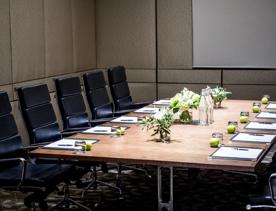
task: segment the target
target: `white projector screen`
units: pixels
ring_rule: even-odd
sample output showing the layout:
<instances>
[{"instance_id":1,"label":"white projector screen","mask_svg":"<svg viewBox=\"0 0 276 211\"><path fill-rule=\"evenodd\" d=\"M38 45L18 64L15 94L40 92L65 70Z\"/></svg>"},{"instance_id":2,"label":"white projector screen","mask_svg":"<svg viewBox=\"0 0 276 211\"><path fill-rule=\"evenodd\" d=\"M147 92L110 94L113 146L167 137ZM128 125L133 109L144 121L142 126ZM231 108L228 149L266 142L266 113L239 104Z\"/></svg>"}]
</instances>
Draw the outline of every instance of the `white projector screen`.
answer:
<instances>
[{"instance_id":1,"label":"white projector screen","mask_svg":"<svg viewBox=\"0 0 276 211\"><path fill-rule=\"evenodd\" d=\"M255 68L276 69L276 0L193 0L193 68Z\"/></svg>"}]
</instances>

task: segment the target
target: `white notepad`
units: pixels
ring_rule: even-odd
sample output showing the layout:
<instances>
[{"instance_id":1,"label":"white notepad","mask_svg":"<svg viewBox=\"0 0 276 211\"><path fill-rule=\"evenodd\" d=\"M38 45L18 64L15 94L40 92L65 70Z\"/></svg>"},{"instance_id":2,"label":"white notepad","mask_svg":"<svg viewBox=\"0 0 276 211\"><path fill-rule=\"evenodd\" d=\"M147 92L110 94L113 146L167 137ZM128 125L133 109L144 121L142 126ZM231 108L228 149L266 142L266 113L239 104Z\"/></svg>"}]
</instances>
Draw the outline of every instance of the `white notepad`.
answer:
<instances>
[{"instance_id":1,"label":"white notepad","mask_svg":"<svg viewBox=\"0 0 276 211\"><path fill-rule=\"evenodd\" d=\"M265 107L268 109L276 109L276 103L270 103Z\"/></svg>"},{"instance_id":2,"label":"white notepad","mask_svg":"<svg viewBox=\"0 0 276 211\"><path fill-rule=\"evenodd\" d=\"M261 143L271 143L276 136L276 135L270 134L252 133L246 133L243 132L239 133L232 138L231 141L244 142Z\"/></svg>"},{"instance_id":3,"label":"white notepad","mask_svg":"<svg viewBox=\"0 0 276 211\"><path fill-rule=\"evenodd\" d=\"M276 119L276 112L262 112L260 113L255 117L259 118L263 118Z\"/></svg>"},{"instance_id":4,"label":"white notepad","mask_svg":"<svg viewBox=\"0 0 276 211\"><path fill-rule=\"evenodd\" d=\"M157 113L160 109L158 108L144 107L145 108L141 108L133 112L138 113L142 113L153 114Z\"/></svg>"},{"instance_id":5,"label":"white notepad","mask_svg":"<svg viewBox=\"0 0 276 211\"><path fill-rule=\"evenodd\" d=\"M170 102L172 101L168 100L159 100L153 103L155 105L170 105Z\"/></svg>"},{"instance_id":6,"label":"white notepad","mask_svg":"<svg viewBox=\"0 0 276 211\"><path fill-rule=\"evenodd\" d=\"M110 122L115 123L122 123L133 124L137 124L139 123L138 118L139 117L127 116L122 116L120 117L119 117L115 119L114 119Z\"/></svg>"},{"instance_id":7,"label":"white notepad","mask_svg":"<svg viewBox=\"0 0 276 211\"><path fill-rule=\"evenodd\" d=\"M111 134L116 132L114 130L112 133L112 127L108 126L98 126L91 128L82 132L83 133L87 133L102 134Z\"/></svg>"},{"instance_id":8,"label":"white notepad","mask_svg":"<svg viewBox=\"0 0 276 211\"><path fill-rule=\"evenodd\" d=\"M243 160L257 160L258 158L261 154L263 150L264 149L258 148L252 148L228 146L223 146L219 148L210 156L213 158L224 159Z\"/></svg>"},{"instance_id":9,"label":"white notepad","mask_svg":"<svg viewBox=\"0 0 276 211\"><path fill-rule=\"evenodd\" d=\"M247 129L263 130L276 130L276 123L268 122L250 122L249 124L244 127Z\"/></svg>"},{"instance_id":10,"label":"white notepad","mask_svg":"<svg viewBox=\"0 0 276 211\"><path fill-rule=\"evenodd\" d=\"M65 138L60 140L44 146L43 148L52 149L70 150L77 150L81 149L81 146L76 146L75 148L75 142L78 141L86 141L84 142L93 144L97 142L98 141L94 139L94 140L72 139L67 139Z\"/></svg>"}]
</instances>

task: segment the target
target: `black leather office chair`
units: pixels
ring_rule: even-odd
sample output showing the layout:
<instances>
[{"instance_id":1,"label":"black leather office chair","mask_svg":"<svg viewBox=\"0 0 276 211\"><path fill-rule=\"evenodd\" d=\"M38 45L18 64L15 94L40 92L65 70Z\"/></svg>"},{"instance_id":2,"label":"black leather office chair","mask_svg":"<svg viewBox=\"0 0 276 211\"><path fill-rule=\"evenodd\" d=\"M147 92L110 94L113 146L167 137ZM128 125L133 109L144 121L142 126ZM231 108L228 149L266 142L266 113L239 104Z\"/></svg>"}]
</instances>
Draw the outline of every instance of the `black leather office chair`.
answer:
<instances>
[{"instance_id":1,"label":"black leather office chair","mask_svg":"<svg viewBox=\"0 0 276 211\"><path fill-rule=\"evenodd\" d=\"M37 85L24 87L22 87L17 89L19 99L22 113L24 118L30 138L31 144L41 144L58 140L64 135L68 135L73 134L79 131L75 129L70 130L68 129L61 132L58 125L55 113L52 106L48 88L46 84Z\"/></svg>"},{"instance_id":2,"label":"black leather office chair","mask_svg":"<svg viewBox=\"0 0 276 211\"><path fill-rule=\"evenodd\" d=\"M104 123L113 119L109 116L103 115L96 119L90 121L87 113L86 108L83 97L81 93L81 86L79 77L67 77L69 78L57 79L55 81L57 94L59 106L62 116L65 129L79 128L83 128L93 126Z\"/></svg>"},{"instance_id":3,"label":"black leather office chair","mask_svg":"<svg viewBox=\"0 0 276 211\"><path fill-rule=\"evenodd\" d=\"M264 193L259 195L255 195L250 197L250 201L249 204L246 205L246 209L249 210L259 208L261 208L276 209L276 173L273 173L269 176L268 181L268 185L266 185L264 189Z\"/></svg>"},{"instance_id":4,"label":"black leather office chair","mask_svg":"<svg viewBox=\"0 0 276 211\"><path fill-rule=\"evenodd\" d=\"M129 113L130 112L134 110L128 110L114 111L113 108L113 104L110 100L106 89L106 84L103 73L102 71L92 71L94 72L87 73L83 75L84 84L86 92L86 96L89 104L93 119L107 118L111 118L114 116L118 116Z\"/></svg>"},{"instance_id":5,"label":"black leather office chair","mask_svg":"<svg viewBox=\"0 0 276 211\"><path fill-rule=\"evenodd\" d=\"M64 164L41 164L33 163L28 160L27 154L21 144L21 139L18 133L17 127L11 111L11 106L9 102L8 95L4 92L0 92L0 162L1 166L0 171L0 186L4 189L13 191L30 192L30 194L24 200L25 205L31 210L33 210L35 203L39 203L40 208L43 209L47 207L45 200L49 193L55 190L57 184L70 178L68 176L73 173L73 169L72 165ZM66 195L66 202L73 202L68 200L71 199ZM90 210L90 209L82 205L81 205L83 209ZM65 199L61 201L64 203Z\"/></svg>"},{"instance_id":6,"label":"black leather office chair","mask_svg":"<svg viewBox=\"0 0 276 211\"><path fill-rule=\"evenodd\" d=\"M69 77L71 78L55 79L57 98L63 121L64 129L70 128L83 127L90 127L88 115L86 112L86 109L84 101L81 92L81 86L80 81L78 77Z\"/></svg>"},{"instance_id":7,"label":"black leather office chair","mask_svg":"<svg viewBox=\"0 0 276 211\"><path fill-rule=\"evenodd\" d=\"M109 68L108 71L108 75L109 83L113 100L115 105L115 110L130 109L137 109L145 106L151 103L152 102L146 102L134 103L130 94L130 91L128 85L125 68L124 66L115 66L117 67Z\"/></svg>"}]
</instances>

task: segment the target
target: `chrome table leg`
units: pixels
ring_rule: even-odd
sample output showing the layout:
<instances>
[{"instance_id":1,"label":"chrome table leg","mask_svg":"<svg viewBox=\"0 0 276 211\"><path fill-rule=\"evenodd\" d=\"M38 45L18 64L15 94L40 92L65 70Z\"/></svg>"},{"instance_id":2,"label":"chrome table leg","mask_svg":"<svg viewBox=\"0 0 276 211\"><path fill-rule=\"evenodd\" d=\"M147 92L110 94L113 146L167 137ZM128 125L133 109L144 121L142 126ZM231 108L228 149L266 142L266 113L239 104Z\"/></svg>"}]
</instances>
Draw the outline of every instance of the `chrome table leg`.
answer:
<instances>
[{"instance_id":1,"label":"chrome table leg","mask_svg":"<svg viewBox=\"0 0 276 211\"><path fill-rule=\"evenodd\" d=\"M158 181L158 211L163 211L165 210L169 211L173 211L173 167L158 167L157 171ZM162 195L162 169L169 169L170 179L170 197L168 202L163 202Z\"/></svg>"}]
</instances>

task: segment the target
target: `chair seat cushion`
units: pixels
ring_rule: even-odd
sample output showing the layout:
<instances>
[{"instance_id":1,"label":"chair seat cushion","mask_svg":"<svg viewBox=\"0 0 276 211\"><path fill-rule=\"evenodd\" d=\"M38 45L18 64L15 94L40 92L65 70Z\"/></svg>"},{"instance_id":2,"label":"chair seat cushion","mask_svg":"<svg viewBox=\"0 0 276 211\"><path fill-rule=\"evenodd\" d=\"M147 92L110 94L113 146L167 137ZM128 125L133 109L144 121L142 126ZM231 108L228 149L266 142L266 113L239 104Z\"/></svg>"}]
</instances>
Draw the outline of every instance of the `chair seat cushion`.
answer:
<instances>
[{"instance_id":1,"label":"chair seat cushion","mask_svg":"<svg viewBox=\"0 0 276 211\"><path fill-rule=\"evenodd\" d=\"M69 175L68 172L72 169L72 165L64 164L37 164L27 163L26 174L23 186L32 186L45 187L54 186L60 182L64 180L65 175ZM17 165L11 166L0 170L0 186L16 186L20 183L22 166L23 165L19 164Z\"/></svg>"}]
</instances>

